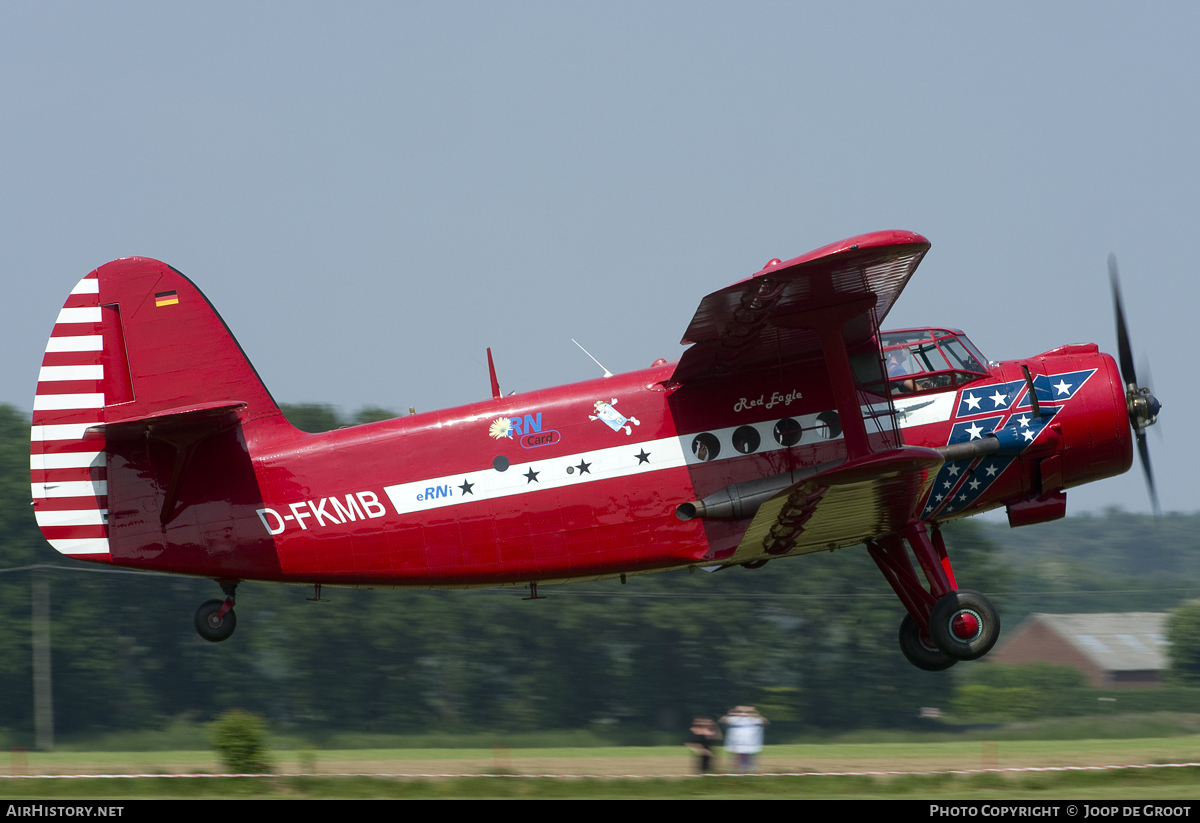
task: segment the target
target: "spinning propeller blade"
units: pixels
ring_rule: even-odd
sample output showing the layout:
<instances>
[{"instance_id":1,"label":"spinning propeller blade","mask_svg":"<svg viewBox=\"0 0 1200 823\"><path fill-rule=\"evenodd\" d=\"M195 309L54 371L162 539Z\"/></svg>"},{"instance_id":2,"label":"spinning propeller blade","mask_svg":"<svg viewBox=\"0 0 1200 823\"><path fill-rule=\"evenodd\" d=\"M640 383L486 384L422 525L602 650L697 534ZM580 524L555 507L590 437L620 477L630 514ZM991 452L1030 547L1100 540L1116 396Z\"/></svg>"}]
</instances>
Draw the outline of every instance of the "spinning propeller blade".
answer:
<instances>
[{"instance_id":1,"label":"spinning propeller blade","mask_svg":"<svg viewBox=\"0 0 1200 823\"><path fill-rule=\"evenodd\" d=\"M1122 378L1125 383L1127 407L1129 419L1136 436L1138 451L1155 515L1161 514L1144 430L1155 422L1161 405L1149 388L1139 387L1128 332L1125 321L1123 303L1121 295L1117 262L1114 254L1109 253L1108 266L1112 291L1117 337L1119 366ZM1148 374L1148 368L1142 370Z\"/></svg>"},{"instance_id":2,"label":"spinning propeller blade","mask_svg":"<svg viewBox=\"0 0 1200 823\"><path fill-rule=\"evenodd\" d=\"M1123 300L1121 295L1117 262L1114 254L1110 253L1108 257L1108 266L1113 299L1118 347L1120 372L1127 386L1132 385L1137 386L1137 380L1129 338L1124 318Z\"/></svg>"}]
</instances>

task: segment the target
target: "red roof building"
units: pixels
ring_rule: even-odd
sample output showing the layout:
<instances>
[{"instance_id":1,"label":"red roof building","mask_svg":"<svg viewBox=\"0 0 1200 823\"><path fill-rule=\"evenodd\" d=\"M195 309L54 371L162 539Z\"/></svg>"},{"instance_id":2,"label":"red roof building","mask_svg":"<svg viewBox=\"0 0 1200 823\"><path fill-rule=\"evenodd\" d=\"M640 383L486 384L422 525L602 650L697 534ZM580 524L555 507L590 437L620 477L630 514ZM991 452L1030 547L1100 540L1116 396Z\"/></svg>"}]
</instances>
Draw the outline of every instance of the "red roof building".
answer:
<instances>
[{"instance_id":1,"label":"red roof building","mask_svg":"<svg viewBox=\"0 0 1200 823\"><path fill-rule=\"evenodd\" d=\"M1070 666L1084 673L1090 686L1101 688L1152 687L1162 685L1162 675L1169 666L1166 650L1169 643L1165 635L1167 613L1129 613L1067 614L1032 614L988 658L993 661L1004 663L1044 662Z\"/></svg>"}]
</instances>

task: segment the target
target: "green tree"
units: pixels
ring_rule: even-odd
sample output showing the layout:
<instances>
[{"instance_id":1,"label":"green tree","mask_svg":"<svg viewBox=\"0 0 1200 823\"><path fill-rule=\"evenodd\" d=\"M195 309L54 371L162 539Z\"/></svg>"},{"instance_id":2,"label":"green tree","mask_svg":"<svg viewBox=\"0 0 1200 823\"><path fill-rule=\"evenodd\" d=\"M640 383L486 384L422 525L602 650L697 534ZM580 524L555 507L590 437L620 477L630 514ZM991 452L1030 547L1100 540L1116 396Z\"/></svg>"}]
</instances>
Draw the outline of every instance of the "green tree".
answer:
<instances>
[{"instance_id":1,"label":"green tree","mask_svg":"<svg viewBox=\"0 0 1200 823\"><path fill-rule=\"evenodd\" d=\"M53 561L55 554L38 531L30 503L29 436L30 419L10 405L0 404L0 568L12 568ZM31 578L29 572L13 572L0 575L0 610L8 630L0 634L0 657L4 662L0 669L0 727L9 727L27 734L32 728L32 712L30 606ZM56 602L52 592L52 608Z\"/></svg>"},{"instance_id":2,"label":"green tree","mask_svg":"<svg viewBox=\"0 0 1200 823\"><path fill-rule=\"evenodd\" d=\"M355 425L368 423L391 419L398 416L395 412L385 408L373 406L366 406L357 411L353 416L352 421Z\"/></svg>"},{"instance_id":3,"label":"green tree","mask_svg":"<svg viewBox=\"0 0 1200 823\"><path fill-rule=\"evenodd\" d=\"M315 433L329 431L337 428L343 424L333 406L325 404L281 404L280 408L287 420L294 426L304 432Z\"/></svg>"},{"instance_id":4,"label":"green tree","mask_svg":"<svg viewBox=\"0 0 1200 823\"><path fill-rule=\"evenodd\" d=\"M1171 679L1182 685L1200 685L1200 601L1190 601L1172 611L1168 619L1167 630L1168 638L1171 644L1167 649L1171 663L1170 672Z\"/></svg>"}]
</instances>

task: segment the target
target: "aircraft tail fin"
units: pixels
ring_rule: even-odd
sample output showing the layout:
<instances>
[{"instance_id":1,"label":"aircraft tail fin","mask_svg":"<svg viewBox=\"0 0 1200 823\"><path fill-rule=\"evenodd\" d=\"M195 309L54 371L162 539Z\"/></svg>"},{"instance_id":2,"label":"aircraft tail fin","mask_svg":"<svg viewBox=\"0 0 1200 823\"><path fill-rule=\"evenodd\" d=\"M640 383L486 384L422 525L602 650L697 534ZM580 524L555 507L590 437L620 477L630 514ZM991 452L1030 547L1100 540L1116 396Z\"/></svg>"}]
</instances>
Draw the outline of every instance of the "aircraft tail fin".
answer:
<instances>
[{"instance_id":1,"label":"aircraft tail fin","mask_svg":"<svg viewBox=\"0 0 1200 823\"><path fill-rule=\"evenodd\" d=\"M225 324L200 291L183 275L160 261L135 257L116 260L88 274L75 286L57 318L41 367L31 429L31 483L37 521L47 539L59 552L82 559L109 562L106 437L111 439L113 427L159 419L188 419L207 410L235 408L243 424L269 419L283 421L281 412Z\"/></svg>"}]
</instances>

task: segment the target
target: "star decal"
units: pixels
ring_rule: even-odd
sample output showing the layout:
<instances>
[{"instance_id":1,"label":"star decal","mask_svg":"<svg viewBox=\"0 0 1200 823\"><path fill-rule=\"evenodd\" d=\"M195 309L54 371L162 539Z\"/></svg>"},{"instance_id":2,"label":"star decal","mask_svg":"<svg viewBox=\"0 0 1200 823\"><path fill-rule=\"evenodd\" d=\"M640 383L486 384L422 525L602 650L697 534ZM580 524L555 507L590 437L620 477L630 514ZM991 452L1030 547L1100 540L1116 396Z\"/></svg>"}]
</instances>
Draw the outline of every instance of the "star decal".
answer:
<instances>
[{"instance_id":1,"label":"star decal","mask_svg":"<svg viewBox=\"0 0 1200 823\"><path fill-rule=\"evenodd\" d=\"M1096 369L1063 374L1039 375L1036 395L1026 381L1019 380L962 390L954 416L960 421L953 423L947 443L951 444L984 441L986 437L1004 435L1021 444L1013 451L1034 447L1049 419L1081 388ZM984 459L977 464L973 461L944 462L928 495L922 517L965 514L986 506L979 496L985 495L1012 462L1009 458ZM1056 404L1039 418L1029 408L1039 400Z\"/></svg>"},{"instance_id":2,"label":"star decal","mask_svg":"<svg viewBox=\"0 0 1200 823\"><path fill-rule=\"evenodd\" d=\"M527 484L531 482L537 482L537 477L539 473L534 471L531 467L528 472L524 475L527 479Z\"/></svg>"},{"instance_id":3,"label":"star decal","mask_svg":"<svg viewBox=\"0 0 1200 823\"><path fill-rule=\"evenodd\" d=\"M463 494L472 494L473 496L473 491L472 491L474 484L469 483L467 479L464 479L464 483L459 487Z\"/></svg>"},{"instance_id":4,"label":"star decal","mask_svg":"<svg viewBox=\"0 0 1200 823\"><path fill-rule=\"evenodd\" d=\"M581 459L581 463L575 467L579 472L581 474L585 474L590 473L589 469L591 464L586 462Z\"/></svg>"},{"instance_id":5,"label":"star decal","mask_svg":"<svg viewBox=\"0 0 1200 823\"><path fill-rule=\"evenodd\" d=\"M644 463L648 463L649 454L643 448L639 454L635 455L639 461L639 465Z\"/></svg>"}]
</instances>

